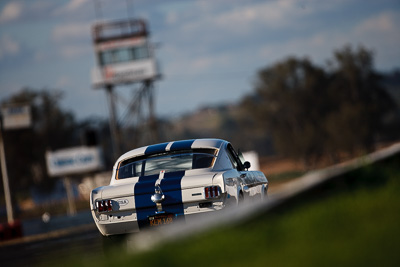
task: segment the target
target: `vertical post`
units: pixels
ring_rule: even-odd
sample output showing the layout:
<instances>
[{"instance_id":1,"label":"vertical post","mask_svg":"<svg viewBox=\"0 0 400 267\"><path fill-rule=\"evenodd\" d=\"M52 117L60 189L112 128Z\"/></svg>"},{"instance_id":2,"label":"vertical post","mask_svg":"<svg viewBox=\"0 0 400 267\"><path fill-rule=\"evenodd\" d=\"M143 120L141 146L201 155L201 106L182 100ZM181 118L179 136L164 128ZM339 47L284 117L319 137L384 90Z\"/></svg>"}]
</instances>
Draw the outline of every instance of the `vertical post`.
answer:
<instances>
[{"instance_id":1,"label":"vertical post","mask_svg":"<svg viewBox=\"0 0 400 267\"><path fill-rule=\"evenodd\" d=\"M120 149L119 134L118 127L116 119L115 96L114 98L113 90L113 86L111 85L107 85L106 88L108 98L109 102L109 112L110 110L109 122L111 137L112 147L114 159L112 160L116 160L119 157L120 153Z\"/></svg>"},{"instance_id":2,"label":"vertical post","mask_svg":"<svg viewBox=\"0 0 400 267\"><path fill-rule=\"evenodd\" d=\"M1 164L3 183L4 191L6 204L7 216L8 223L13 223L14 220L12 203L11 199L11 195L9 185L8 175L6 163L4 146L3 135L2 119L0 117L0 150Z\"/></svg>"},{"instance_id":3,"label":"vertical post","mask_svg":"<svg viewBox=\"0 0 400 267\"><path fill-rule=\"evenodd\" d=\"M148 95L149 107L149 125L150 135L152 139L153 142L157 142L158 140L158 134L157 123L155 118L154 105L154 97L153 93L154 89L152 81L146 81L146 90Z\"/></svg>"},{"instance_id":4,"label":"vertical post","mask_svg":"<svg viewBox=\"0 0 400 267\"><path fill-rule=\"evenodd\" d=\"M70 179L68 178L70 177L64 177L63 181L65 189L67 194L68 206L68 210L67 212L69 216L75 216L76 214L76 208L75 204L73 191Z\"/></svg>"}]
</instances>

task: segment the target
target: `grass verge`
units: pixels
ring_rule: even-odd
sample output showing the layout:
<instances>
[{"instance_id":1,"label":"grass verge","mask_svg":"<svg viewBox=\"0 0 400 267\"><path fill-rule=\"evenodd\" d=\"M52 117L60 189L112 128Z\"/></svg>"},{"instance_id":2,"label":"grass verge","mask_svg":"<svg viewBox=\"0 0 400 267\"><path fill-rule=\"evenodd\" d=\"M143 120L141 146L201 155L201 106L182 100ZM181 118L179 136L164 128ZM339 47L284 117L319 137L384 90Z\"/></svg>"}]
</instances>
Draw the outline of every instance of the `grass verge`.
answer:
<instances>
[{"instance_id":1,"label":"grass verge","mask_svg":"<svg viewBox=\"0 0 400 267\"><path fill-rule=\"evenodd\" d=\"M80 266L207 266L334 266L400 266L399 246L400 242L400 180L399 159L395 163L370 167L348 174L357 178L357 182L326 194L319 193L317 198L312 198L297 204L253 217L243 223L222 227L182 240L161 244L151 251L129 254L120 249L115 249L105 253L105 257L91 254L66 261L67 265Z\"/></svg>"}]
</instances>

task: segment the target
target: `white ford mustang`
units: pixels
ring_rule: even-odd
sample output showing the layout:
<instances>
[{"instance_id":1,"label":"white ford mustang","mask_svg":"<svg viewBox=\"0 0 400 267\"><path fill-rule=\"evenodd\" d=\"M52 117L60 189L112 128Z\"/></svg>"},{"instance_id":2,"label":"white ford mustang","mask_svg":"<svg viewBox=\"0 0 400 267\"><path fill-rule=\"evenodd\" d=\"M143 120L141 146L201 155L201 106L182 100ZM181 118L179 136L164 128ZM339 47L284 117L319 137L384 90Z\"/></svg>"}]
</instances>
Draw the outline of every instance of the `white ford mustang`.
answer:
<instances>
[{"instance_id":1,"label":"white ford mustang","mask_svg":"<svg viewBox=\"0 0 400 267\"><path fill-rule=\"evenodd\" d=\"M131 150L120 157L116 162L114 166L110 185L97 188L92 190L90 198L91 211L95 222L102 235L106 236L140 231L145 227L155 227L171 223L179 219L189 220L195 214L204 214L208 212L218 211L231 204L238 205L242 200L255 198L262 199L266 196L268 188L268 181L263 173L259 171L249 171L250 166L249 162L243 162L241 155L237 153L229 142L218 139L196 139L157 144Z\"/></svg>"}]
</instances>

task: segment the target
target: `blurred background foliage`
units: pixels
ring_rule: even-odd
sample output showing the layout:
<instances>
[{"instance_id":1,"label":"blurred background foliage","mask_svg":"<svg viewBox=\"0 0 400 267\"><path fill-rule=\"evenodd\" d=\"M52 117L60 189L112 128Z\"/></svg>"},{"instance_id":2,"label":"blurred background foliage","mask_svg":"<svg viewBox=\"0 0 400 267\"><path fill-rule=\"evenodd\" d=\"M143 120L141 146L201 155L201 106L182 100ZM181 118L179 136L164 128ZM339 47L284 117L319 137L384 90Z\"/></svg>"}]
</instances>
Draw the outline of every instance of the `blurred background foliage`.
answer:
<instances>
[{"instance_id":1,"label":"blurred background foliage","mask_svg":"<svg viewBox=\"0 0 400 267\"><path fill-rule=\"evenodd\" d=\"M100 133L103 128L103 123L108 131L106 121L90 119L78 122L72 112L66 110L60 105L63 95L62 91L51 89L44 89L40 90L29 88L24 88L18 93L6 101L6 103L27 103L31 106L32 127L27 129L11 130L4 132L5 151L7 156L8 173L10 178L10 184L11 188L16 189L13 196L17 198L25 198L29 193L29 189L33 186L40 190L45 191L51 190L54 186L56 179L49 177L47 173L45 154L47 150L53 150L81 145L86 142L85 134L95 125Z\"/></svg>"},{"instance_id":2,"label":"blurred background foliage","mask_svg":"<svg viewBox=\"0 0 400 267\"><path fill-rule=\"evenodd\" d=\"M302 161L304 165L310 168L319 161L328 159L331 164L342 160L343 155L353 156L370 151L380 143L395 141L400 135L400 71L396 70L390 73L380 73L373 68L374 53L363 46L355 48L349 45L334 52L332 57L325 66L317 66L306 58L288 58L260 70L253 85L254 91L237 103L205 107L177 118L158 118L159 142L181 139L209 137L227 139L243 151L255 149L261 156L280 155ZM32 110L33 127L28 130L15 130L6 132L4 136L9 174L12 188L18 188L16 197L23 198L28 196L30 187L35 186L43 190L51 189L54 185L54 179L49 178L46 170L45 155L46 150L54 150L73 146L98 144L102 148L105 156L106 171L112 168L110 136L108 118L89 118L78 122L73 114L60 104L63 96L63 92L53 89L43 89L25 88L2 103L30 103ZM125 140L124 151L148 144L133 137ZM137 125L135 132L141 132L141 125Z\"/></svg>"},{"instance_id":3,"label":"blurred background foliage","mask_svg":"<svg viewBox=\"0 0 400 267\"><path fill-rule=\"evenodd\" d=\"M335 51L333 59L329 60L326 68L322 68L313 64L307 58L303 59L290 58L286 60L265 68L260 71L256 82L254 95L248 97L242 102L242 106L255 121L254 125L262 128L271 134L273 143L277 153L303 160L305 164L309 165L325 156L329 156L332 162L339 162L341 152L353 155L360 151L368 151L372 150L376 142L386 140L392 133L387 132L390 127L395 132L394 126L398 123L398 106L384 87L382 74L377 73L373 66L373 52L361 46L355 50L349 45L339 50Z\"/></svg>"}]
</instances>

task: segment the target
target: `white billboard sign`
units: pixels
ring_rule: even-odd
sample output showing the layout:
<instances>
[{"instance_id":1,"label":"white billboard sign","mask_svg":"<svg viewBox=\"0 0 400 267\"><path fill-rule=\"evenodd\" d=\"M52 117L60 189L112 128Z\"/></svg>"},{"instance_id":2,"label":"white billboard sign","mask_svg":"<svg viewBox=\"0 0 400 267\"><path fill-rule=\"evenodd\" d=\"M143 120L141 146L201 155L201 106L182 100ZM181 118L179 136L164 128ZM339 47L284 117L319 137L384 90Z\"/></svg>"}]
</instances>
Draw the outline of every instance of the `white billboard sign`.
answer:
<instances>
[{"instance_id":1,"label":"white billboard sign","mask_svg":"<svg viewBox=\"0 0 400 267\"><path fill-rule=\"evenodd\" d=\"M97 67L92 70L92 83L94 87L102 87L105 85L110 84L114 85L135 82L156 78L158 74L157 67L155 61L151 58L146 59L117 64L101 67Z\"/></svg>"},{"instance_id":2,"label":"white billboard sign","mask_svg":"<svg viewBox=\"0 0 400 267\"><path fill-rule=\"evenodd\" d=\"M46 159L48 171L48 174L53 177L55 176L59 176L75 174L79 174L87 172L99 170L103 167L103 163L101 159L101 152L99 148L95 147L81 147L76 147L54 151L46 151Z\"/></svg>"},{"instance_id":3,"label":"white billboard sign","mask_svg":"<svg viewBox=\"0 0 400 267\"><path fill-rule=\"evenodd\" d=\"M3 125L4 129L7 130L17 129L30 127L31 125L30 105L11 105L10 106L6 106L2 107Z\"/></svg>"}]
</instances>

